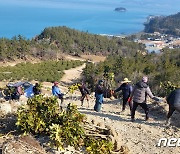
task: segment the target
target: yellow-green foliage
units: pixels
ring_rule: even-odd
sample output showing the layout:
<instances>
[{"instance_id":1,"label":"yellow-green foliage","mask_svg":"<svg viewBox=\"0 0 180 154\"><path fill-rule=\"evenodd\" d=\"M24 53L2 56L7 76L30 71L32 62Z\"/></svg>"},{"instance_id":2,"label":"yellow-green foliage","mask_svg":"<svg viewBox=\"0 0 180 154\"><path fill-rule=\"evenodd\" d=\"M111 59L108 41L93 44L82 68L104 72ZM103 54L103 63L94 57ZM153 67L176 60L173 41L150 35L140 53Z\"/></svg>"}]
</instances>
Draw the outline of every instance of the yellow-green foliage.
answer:
<instances>
[{"instance_id":1,"label":"yellow-green foliage","mask_svg":"<svg viewBox=\"0 0 180 154\"><path fill-rule=\"evenodd\" d=\"M161 82L160 84L160 88L162 88L165 96L167 96L174 90L179 87L178 85L173 83L169 81L165 81L167 82Z\"/></svg>"},{"instance_id":2,"label":"yellow-green foliage","mask_svg":"<svg viewBox=\"0 0 180 154\"><path fill-rule=\"evenodd\" d=\"M18 109L17 116L17 120L16 124L25 134L28 133L32 133L39 134L37 133L47 132L49 127L52 123L56 123L59 122L60 118L59 111L58 102L56 97L45 97L42 95L38 95L34 97L29 99L28 98L27 105L25 106L23 106Z\"/></svg>"},{"instance_id":3,"label":"yellow-green foliage","mask_svg":"<svg viewBox=\"0 0 180 154\"><path fill-rule=\"evenodd\" d=\"M88 154L110 154L113 148L113 147L112 143L106 140L89 137L86 137L85 140L86 140L85 144L86 150Z\"/></svg>"},{"instance_id":4,"label":"yellow-green foliage","mask_svg":"<svg viewBox=\"0 0 180 154\"><path fill-rule=\"evenodd\" d=\"M66 111L60 111L58 104L57 98L53 97L45 97L42 95L38 95L28 100L27 105L19 108L17 114L17 120L16 124L20 130L24 132L24 134L31 133L36 134L40 134L44 133L50 137L50 145L59 149L60 150L64 148L65 146L70 145L76 148L83 146L85 146L88 153L95 154L108 153L112 150L112 146L111 142L104 140L97 140L86 136L83 126L84 119L84 115L77 110L77 106L72 104L68 104Z\"/></svg>"},{"instance_id":5,"label":"yellow-green foliage","mask_svg":"<svg viewBox=\"0 0 180 154\"><path fill-rule=\"evenodd\" d=\"M84 117L77 109L77 106L70 104L68 104L67 110L63 113L65 114L61 114L61 118L62 122L60 126L60 124L52 124L52 126L50 126L50 133L51 145L52 145L59 148L60 149L62 149L64 145L70 145L75 147L75 148L79 147L81 142L80 141L84 138L85 134L83 127L81 125L83 121Z\"/></svg>"},{"instance_id":6,"label":"yellow-green foliage","mask_svg":"<svg viewBox=\"0 0 180 154\"><path fill-rule=\"evenodd\" d=\"M77 84L74 84L68 87L68 93L69 91L72 95L76 89L77 90L80 85L81 84L75 83Z\"/></svg>"}]
</instances>

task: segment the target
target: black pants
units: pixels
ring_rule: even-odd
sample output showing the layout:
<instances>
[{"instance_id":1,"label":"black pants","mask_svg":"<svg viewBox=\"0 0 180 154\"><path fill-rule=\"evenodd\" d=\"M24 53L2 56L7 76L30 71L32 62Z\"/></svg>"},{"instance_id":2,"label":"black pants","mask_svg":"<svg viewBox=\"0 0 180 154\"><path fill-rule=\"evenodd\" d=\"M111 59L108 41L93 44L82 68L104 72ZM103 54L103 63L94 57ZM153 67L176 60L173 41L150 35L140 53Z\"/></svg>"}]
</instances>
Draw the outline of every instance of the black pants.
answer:
<instances>
[{"instance_id":1,"label":"black pants","mask_svg":"<svg viewBox=\"0 0 180 154\"><path fill-rule=\"evenodd\" d=\"M80 100L81 100L81 105L83 105L84 101L85 97L87 101L89 101L88 96L86 93L84 95L83 92Z\"/></svg>"},{"instance_id":2,"label":"black pants","mask_svg":"<svg viewBox=\"0 0 180 154\"><path fill-rule=\"evenodd\" d=\"M175 108L171 105L169 103L169 111L167 115L168 120L172 115L175 110Z\"/></svg>"},{"instance_id":3,"label":"black pants","mask_svg":"<svg viewBox=\"0 0 180 154\"><path fill-rule=\"evenodd\" d=\"M144 110L146 115L146 119L148 119L149 108L148 107L146 103L141 103L133 102L133 106L131 112L131 118L134 119L136 108L137 110L138 105L140 105Z\"/></svg>"},{"instance_id":4,"label":"black pants","mask_svg":"<svg viewBox=\"0 0 180 154\"><path fill-rule=\"evenodd\" d=\"M122 111L125 110L128 99L129 98L123 98ZM130 112L132 109L132 102L129 102Z\"/></svg>"},{"instance_id":5,"label":"black pants","mask_svg":"<svg viewBox=\"0 0 180 154\"><path fill-rule=\"evenodd\" d=\"M58 98L61 100L61 104L63 104L64 98L63 99L64 94L58 94Z\"/></svg>"}]
</instances>

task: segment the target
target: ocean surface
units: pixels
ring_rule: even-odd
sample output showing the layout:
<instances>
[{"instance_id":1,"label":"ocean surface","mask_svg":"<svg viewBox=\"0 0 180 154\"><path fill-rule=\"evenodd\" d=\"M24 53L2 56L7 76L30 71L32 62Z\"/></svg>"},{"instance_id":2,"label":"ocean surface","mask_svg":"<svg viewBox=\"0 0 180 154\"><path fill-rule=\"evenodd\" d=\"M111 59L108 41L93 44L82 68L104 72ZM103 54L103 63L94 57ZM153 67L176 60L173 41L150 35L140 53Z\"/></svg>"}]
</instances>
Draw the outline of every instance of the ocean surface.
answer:
<instances>
[{"instance_id":1,"label":"ocean surface","mask_svg":"<svg viewBox=\"0 0 180 154\"><path fill-rule=\"evenodd\" d=\"M146 22L148 15L169 15L174 14L180 11L180 0L0 0L0 37L11 38L16 35L21 35L29 39L34 37L42 32L44 28L48 27L57 26L65 26L76 29L82 31L88 31L89 33L100 34L119 35L126 34L131 34L139 32L144 29L143 23ZM113 10L118 7L123 7L128 10L125 12L117 12Z\"/></svg>"}]
</instances>

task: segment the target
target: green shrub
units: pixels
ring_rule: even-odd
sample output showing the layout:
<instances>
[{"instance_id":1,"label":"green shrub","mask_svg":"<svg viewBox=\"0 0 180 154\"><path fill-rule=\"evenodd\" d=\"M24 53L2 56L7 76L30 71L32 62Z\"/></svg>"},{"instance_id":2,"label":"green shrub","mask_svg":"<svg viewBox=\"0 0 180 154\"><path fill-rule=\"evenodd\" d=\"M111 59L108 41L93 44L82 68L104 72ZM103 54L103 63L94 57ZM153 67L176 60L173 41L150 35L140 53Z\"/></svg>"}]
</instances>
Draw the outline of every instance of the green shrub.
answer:
<instances>
[{"instance_id":1,"label":"green shrub","mask_svg":"<svg viewBox=\"0 0 180 154\"><path fill-rule=\"evenodd\" d=\"M34 97L27 100L27 105L19 108L17 114L17 120L16 124L20 130L24 132L24 134L30 133L37 134L45 134L49 136L50 140L50 145L60 150L69 145L73 146L76 148L80 147L85 146L87 153L94 154L98 154L109 153L113 148L112 143L106 140L94 139L86 135L83 126L84 121L85 123L84 117L86 117L77 110L77 106L72 104L68 104L67 109L64 111L59 109L57 98L53 97L45 97L42 95L38 95Z\"/></svg>"},{"instance_id":2,"label":"green shrub","mask_svg":"<svg viewBox=\"0 0 180 154\"><path fill-rule=\"evenodd\" d=\"M59 81L61 78L63 74L63 70L78 66L83 64L83 62L79 61L66 61L60 60L62 61L44 61L40 63L30 64L32 63L20 63L12 67L8 66L9 67L0 67L0 79L3 80L3 79L8 80L21 80L21 79L25 80L29 80L29 81L33 80L37 80L42 82L46 81L48 82ZM68 63L68 67L67 65Z\"/></svg>"},{"instance_id":3,"label":"green shrub","mask_svg":"<svg viewBox=\"0 0 180 154\"><path fill-rule=\"evenodd\" d=\"M16 124L20 130L24 132L25 134L30 133L36 134L43 133L47 133L49 126L53 124L51 123L57 123L59 120L59 111L58 102L56 97L43 97L43 95L38 95L34 97L27 100L27 107L23 106L18 109L17 116L17 120Z\"/></svg>"}]
</instances>

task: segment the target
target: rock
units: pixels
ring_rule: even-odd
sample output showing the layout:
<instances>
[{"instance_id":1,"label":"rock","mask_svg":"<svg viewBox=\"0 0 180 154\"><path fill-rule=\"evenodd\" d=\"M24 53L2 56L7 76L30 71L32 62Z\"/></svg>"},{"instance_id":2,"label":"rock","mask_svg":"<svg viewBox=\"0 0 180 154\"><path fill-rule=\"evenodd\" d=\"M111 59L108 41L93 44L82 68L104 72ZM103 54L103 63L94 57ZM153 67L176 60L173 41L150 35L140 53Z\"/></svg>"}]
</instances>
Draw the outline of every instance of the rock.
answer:
<instances>
[{"instance_id":1,"label":"rock","mask_svg":"<svg viewBox=\"0 0 180 154\"><path fill-rule=\"evenodd\" d=\"M116 137L114 140L115 140L114 145L114 150L116 151L121 149L122 143L118 140L120 139Z\"/></svg>"},{"instance_id":2,"label":"rock","mask_svg":"<svg viewBox=\"0 0 180 154\"><path fill-rule=\"evenodd\" d=\"M27 104L27 102L28 98L23 95L22 94L19 100L20 104L23 105Z\"/></svg>"},{"instance_id":3,"label":"rock","mask_svg":"<svg viewBox=\"0 0 180 154\"><path fill-rule=\"evenodd\" d=\"M0 112L4 114L7 114L12 112L12 108L10 103L9 105L9 102L3 102L5 103L1 103L0 106Z\"/></svg>"},{"instance_id":4,"label":"rock","mask_svg":"<svg viewBox=\"0 0 180 154\"><path fill-rule=\"evenodd\" d=\"M108 138L108 140L112 142L113 146L115 143L115 138L111 135L109 135Z\"/></svg>"},{"instance_id":5,"label":"rock","mask_svg":"<svg viewBox=\"0 0 180 154\"><path fill-rule=\"evenodd\" d=\"M106 135L112 135L113 137L117 137L118 134L117 133L114 128L115 127L111 127L108 125L106 125L106 127L108 130L108 134Z\"/></svg>"},{"instance_id":6,"label":"rock","mask_svg":"<svg viewBox=\"0 0 180 154\"><path fill-rule=\"evenodd\" d=\"M97 126L104 128L105 126L103 122L99 122L98 121Z\"/></svg>"},{"instance_id":7,"label":"rock","mask_svg":"<svg viewBox=\"0 0 180 154\"><path fill-rule=\"evenodd\" d=\"M128 154L130 150L129 149L127 146L121 146L120 151L122 154Z\"/></svg>"},{"instance_id":8,"label":"rock","mask_svg":"<svg viewBox=\"0 0 180 154\"><path fill-rule=\"evenodd\" d=\"M3 144L2 151L3 154L46 154L46 152L40 145L38 141L31 136L25 136L23 137L19 137L13 138L9 140L8 140Z\"/></svg>"}]
</instances>

